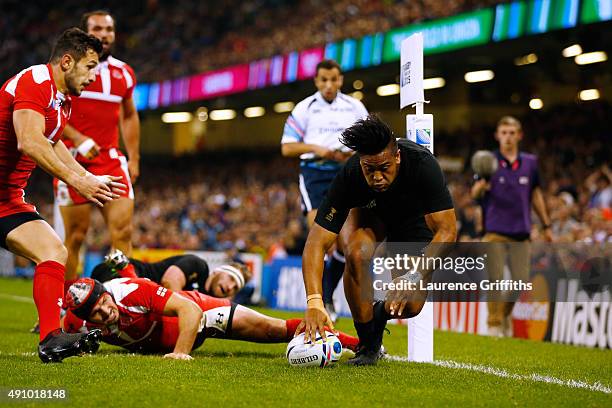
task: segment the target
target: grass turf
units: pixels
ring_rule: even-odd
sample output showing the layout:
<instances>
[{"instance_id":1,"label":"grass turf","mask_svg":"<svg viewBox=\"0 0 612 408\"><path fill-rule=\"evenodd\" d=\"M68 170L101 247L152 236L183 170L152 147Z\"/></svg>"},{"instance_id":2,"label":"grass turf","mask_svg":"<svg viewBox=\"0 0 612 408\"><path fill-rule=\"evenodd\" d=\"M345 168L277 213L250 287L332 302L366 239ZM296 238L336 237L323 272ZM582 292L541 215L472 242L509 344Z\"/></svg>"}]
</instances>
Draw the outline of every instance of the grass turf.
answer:
<instances>
[{"instance_id":1,"label":"grass turf","mask_svg":"<svg viewBox=\"0 0 612 408\"><path fill-rule=\"evenodd\" d=\"M421 364L382 360L377 367L352 368L341 363L326 369L303 369L290 367L284 356L285 344L266 345L224 340L208 340L194 354L195 360L190 362L165 360L158 356L137 356L104 344L97 355L67 359L61 364L42 365L35 353L38 337L28 332L36 317L35 305L25 298L31 297L31 281L0 278L0 388L4 394L11 388L67 389L68 401L48 403L82 407L106 405L127 407L162 406L240 406L248 407L277 405L288 406L406 406L410 405L497 406L612 406L612 394L535 381L524 378L505 378L480 372ZM523 376L535 374L612 386L612 351L511 339L500 339L443 332L435 332L435 359L488 366ZM390 355L406 356L406 328L391 325L392 335L385 335L385 345ZM295 313L261 310L266 313L283 318L299 316ZM354 332L350 321L341 318L337 329ZM41 403L21 401L18 406L36 405ZM6 397L0 397L0 403L10 402Z\"/></svg>"}]
</instances>

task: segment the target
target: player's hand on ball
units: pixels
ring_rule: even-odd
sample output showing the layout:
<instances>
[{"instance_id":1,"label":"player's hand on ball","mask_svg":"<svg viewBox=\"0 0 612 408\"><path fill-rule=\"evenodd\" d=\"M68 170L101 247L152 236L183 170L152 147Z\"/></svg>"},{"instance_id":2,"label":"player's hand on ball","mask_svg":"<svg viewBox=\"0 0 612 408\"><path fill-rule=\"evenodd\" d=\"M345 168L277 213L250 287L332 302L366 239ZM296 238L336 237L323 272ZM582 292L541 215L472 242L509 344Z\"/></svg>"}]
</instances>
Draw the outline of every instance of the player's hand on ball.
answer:
<instances>
[{"instance_id":1,"label":"player's hand on ball","mask_svg":"<svg viewBox=\"0 0 612 408\"><path fill-rule=\"evenodd\" d=\"M188 354L180 353L168 353L163 356L163 358L173 359L178 360L193 360L193 357Z\"/></svg>"},{"instance_id":2,"label":"player's hand on ball","mask_svg":"<svg viewBox=\"0 0 612 408\"><path fill-rule=\"evenodd\" d=\"M325 327L333 331L334 329L332 322L321 302L321 307L311 307L309 306L305 313L305 317L298 326L295 333L299 334L303 329L305 334L304 341L306 343L310 341L314 342L317 337L317 331L324 338L326 338L325 331Z\"/></svg>"}]
</instances>

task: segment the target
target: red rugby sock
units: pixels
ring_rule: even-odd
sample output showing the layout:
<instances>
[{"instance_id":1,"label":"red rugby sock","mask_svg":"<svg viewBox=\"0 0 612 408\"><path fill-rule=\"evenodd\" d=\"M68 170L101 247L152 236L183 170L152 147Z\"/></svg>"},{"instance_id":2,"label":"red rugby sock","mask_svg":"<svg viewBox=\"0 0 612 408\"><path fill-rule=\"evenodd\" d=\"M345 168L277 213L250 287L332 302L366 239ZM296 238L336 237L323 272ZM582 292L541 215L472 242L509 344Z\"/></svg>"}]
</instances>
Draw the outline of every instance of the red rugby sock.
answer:
<instances>
[{"instance_id":1,"label":"red rugby sock","mask_svg":"<svg viewBox=\"0 0 612 408\"><path fill-rule=\"evenodd\" d=\"M338 331L337 336L340 341L344 347L356 352L358 347L359 342L359 338L352 336L342 332Z\"/></svg>"},{"instance_id":2,"label":"red rugby sock","mask_svg":"<svg viewBox=\"0 0 612 408\"><path fill-rule=\"evenodd\" d=\"M42 340L52 331L60 327L60 309L63 295L65 266L55 261L46 261L36 265L35 270L33 284L33 297L38 311L40 330L40 340Z\"/></svg>"},{"instance_id":3,"label":"red rugby sock","mask_svg":"<svg viewBox=\"0 0 612 408\"><path fill-rule=\"evenodd\" d=\"M287 334L286 338L288 342L289 341L294 337L297 326L301 323L302 319L289 319L285 321L287 330Z\"/></svg>"}]
</instances>

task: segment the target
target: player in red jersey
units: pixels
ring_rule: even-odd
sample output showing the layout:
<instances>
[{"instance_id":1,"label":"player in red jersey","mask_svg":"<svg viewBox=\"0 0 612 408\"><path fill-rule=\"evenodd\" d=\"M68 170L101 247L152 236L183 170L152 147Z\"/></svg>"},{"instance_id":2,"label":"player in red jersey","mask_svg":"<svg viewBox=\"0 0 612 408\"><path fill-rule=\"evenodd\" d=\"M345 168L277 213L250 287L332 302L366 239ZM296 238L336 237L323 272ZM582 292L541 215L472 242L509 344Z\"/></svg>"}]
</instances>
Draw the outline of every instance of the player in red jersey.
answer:
<instances>
[{"instance_id":1,"label":"player in red jersey","mask_svg":"<svg viewBox=\"0 0 612 408\"><path fill-rule=\"evenodd\" d=\"M25 201L24 189L33 169L38 165L52 175L69 184L90 201L100 206L120 196L126 186L118 182L119 178L110 176L94 176L77 163L59 138L71 113L71 95L78 96L87 85L95 80L94 69L97 65L102 47L100 41L76 28L65 30L57 40L48 64L36 65L25 69L7 81L0 89L0 245L14 253L29 259L36 264L33 286L33 295L40 321L40 334L39 355L43 362L60 361L66 357L97 349L99 342L99 331L78 335L63 333L60 329L60 309L62 300L65 265L67 256L66 249L55 232L38 214L35 207Z\"/></svg>"},{"instance_id":2,"label":"player in red jersey","mask_svg":"<svg viewBox=\"0 0 612 408\"><path fill-rule=\"evenodd\" d=\"M92 328L102 328L104 341L140 353L168 353L163 357L187 360L193 359L188 353L200 346L207 337L250 341L264 343L280 343L290 341L302 319L281 320L264 315L242 306L234 304L229 300L211 297L196 291L186 291L174 292L147 279L139 278L124 278L114 279L103 284L88 277L78 280L70 286L66 294L66 301L69 311L64 318L63 327L71 333ZM339 332L338 336L344 347L354 351L358 345L358 338Z\"/></svg>"},{"instance_id":3,"label":"player in red jersey","mask_svg":"<svg viewBox=\"0 0 612 408\"><path fill-rule=\"evenodd\" d=\"M109 229L111 246L130 256L132 247L131 243L134 196L132 186L139 174L139 153L140 123L132 96L136 83L134 72L130 66L110 55L115 38L115 20L107 11L95 11L82 15L82 29L100 40L103 46L103 50L100 56L100 63L96 69L96 81L87 86L79 97L73 101L72 114L64 134L66 145L73 150L77 161L90 172L97 175L108 174L121 177L121 182L129 187L121 197L101 209L105 221ZM91 213L91 204L75 190L60 180L54 181L56 203L60 208L65 234L65 244L68 250L68 260L66 266L66 289L77 276L80 249L88 231ZM119 149L119 136L120 130L129 158L129 162ZM62 225L56 225L56 229Z\"/></svg>"}]
</instances>

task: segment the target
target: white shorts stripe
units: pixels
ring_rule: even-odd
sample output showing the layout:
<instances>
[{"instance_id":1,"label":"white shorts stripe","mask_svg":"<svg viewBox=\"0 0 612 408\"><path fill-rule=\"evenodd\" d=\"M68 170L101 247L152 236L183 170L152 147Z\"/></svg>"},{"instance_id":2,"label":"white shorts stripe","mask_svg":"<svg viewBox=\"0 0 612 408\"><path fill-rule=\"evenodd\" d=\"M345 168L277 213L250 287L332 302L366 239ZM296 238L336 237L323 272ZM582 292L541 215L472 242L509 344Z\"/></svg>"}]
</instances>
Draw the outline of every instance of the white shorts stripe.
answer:
<instances>
[{"instance_id":1,"label":"white shorts stripe","mask_svg":"<svg viewBox=\"0 0 612 408\"><path fill-rule=\"evenodd\" d=\"M306 208L306 211L310 211L313 209L312 206L305 184L304 180L303 175L299 174L299 188L304 204Z\"/></svg>"},{"instance_id":2,"label":"white shorts stripe","mask_svg":"<svg viewBox=\"0 0 612 408\"><path fill-rule=\"evenodd\" d=\"M128 197L133 200L134 198L134 193L131 180L130 178L127 160L125 156L120 156L119 159L121 166L121 168L124 173L128 183Z\"/></svg>"},{"instance_id":3,"label":"white shorts stripe","mask_svg":"<svg viewBox=\"0 0 612 408\"><path fill-rule=\"evenodd\" d=\"M58 206L68 206L73 205L73 201L70 196L69 191L68 185L64 182L60 180L58 180L55 197L55 201Z\"/></svg>"}]
</instances>

